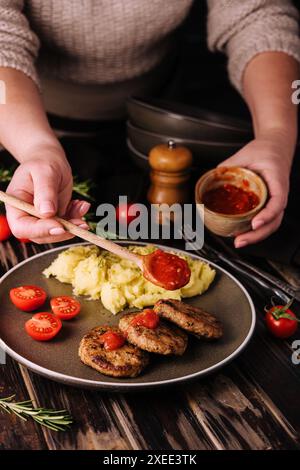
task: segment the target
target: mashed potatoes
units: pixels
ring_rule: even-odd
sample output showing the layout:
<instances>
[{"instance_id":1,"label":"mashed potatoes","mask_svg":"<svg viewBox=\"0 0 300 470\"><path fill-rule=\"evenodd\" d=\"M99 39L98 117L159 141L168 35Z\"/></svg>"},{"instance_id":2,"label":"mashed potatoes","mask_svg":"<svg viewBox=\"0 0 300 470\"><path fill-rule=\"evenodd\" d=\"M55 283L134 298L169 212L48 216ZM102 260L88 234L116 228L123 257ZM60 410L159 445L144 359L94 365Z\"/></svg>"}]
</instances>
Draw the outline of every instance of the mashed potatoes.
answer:
<instances>
[{"instance_id":1,"label":"mashed potatoes","mask_svg":"<svg viewBox=\"0 0 300 470\"><path fill-rule=\"evenodd\" d=\"M146 306L150 306L160 299L168 298L177 299L199 295L206 291L214 279L216 271L207 264L199 260L179 254L188 262L191 272L191 279L185 287L174 291L168 291L151 283L144 278L139 268L132 262L121 259L117 256L93 246L75 246L61 253L43 273L47 277L53 276L61 282L72 284L75 295L86 295L93 299L101 299L104 307L114 314L118 313L128 307L142 308ZM156 247L148 245L149 246L132 246L128 248L138 254L147 254L153 252Z\"/></svg>"}]
</instances>

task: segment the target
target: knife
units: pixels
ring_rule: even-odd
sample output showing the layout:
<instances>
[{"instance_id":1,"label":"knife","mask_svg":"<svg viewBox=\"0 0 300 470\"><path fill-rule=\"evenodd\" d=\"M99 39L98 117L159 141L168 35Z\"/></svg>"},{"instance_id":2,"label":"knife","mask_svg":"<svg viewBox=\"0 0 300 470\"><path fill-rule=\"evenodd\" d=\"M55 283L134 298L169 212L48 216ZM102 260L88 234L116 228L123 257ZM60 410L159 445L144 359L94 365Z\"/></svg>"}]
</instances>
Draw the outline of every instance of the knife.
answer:
<instances>
[{"instance_id":1,"label":"knife","mask_svg":"<svg viewBox=\"0 0 300 470\"><path fill-rule=\"evenodd\" d=\"M200 249L195 249L194 251L201 256L207 257L211 261L217 263L222 262L231 267L236 272L246 277L251 282L255 281L260 286L278 297L286 304L291 298L293 298L300 302L300 289L293 288L291 285L262 270L262 269L256 267L245 261L235 258L230 257L214 248L205 242L203 247ZM182 231L183 238L192 246L194 245L191 241L193 234L191 227L185 225Z\"/></svg>"}]
</instances>

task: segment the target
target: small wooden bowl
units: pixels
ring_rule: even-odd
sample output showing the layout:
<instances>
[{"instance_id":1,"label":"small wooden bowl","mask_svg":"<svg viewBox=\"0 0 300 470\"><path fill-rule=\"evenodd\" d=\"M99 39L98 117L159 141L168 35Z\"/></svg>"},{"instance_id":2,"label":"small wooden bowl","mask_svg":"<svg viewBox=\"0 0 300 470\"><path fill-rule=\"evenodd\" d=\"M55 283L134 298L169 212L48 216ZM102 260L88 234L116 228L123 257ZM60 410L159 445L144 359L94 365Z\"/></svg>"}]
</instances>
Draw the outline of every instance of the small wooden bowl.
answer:
<instances>
[{"instance_id":1,"label":"small wooden bowl","mask_svg":"<svg viewBox=\"0 0 300 470\"><path fill-rule=\"evenodd\" d=\"M251 222L255 215L262 209L266 202L268 195L267 187L262 178L252 171L241 167L219 167L209 171L201 176L196 185L195 190L195 199L197 204L203 204L202 199L204 193L209 190L213 189L226 183L232 184L236 186L245 188L246 181L248 191L253 191L259 198L259 204L252 210L242 214L230 215L215 212L204 206L204 224L211 232L224 237L232 237L251 230Z\"/></svg>"}]
</instances>

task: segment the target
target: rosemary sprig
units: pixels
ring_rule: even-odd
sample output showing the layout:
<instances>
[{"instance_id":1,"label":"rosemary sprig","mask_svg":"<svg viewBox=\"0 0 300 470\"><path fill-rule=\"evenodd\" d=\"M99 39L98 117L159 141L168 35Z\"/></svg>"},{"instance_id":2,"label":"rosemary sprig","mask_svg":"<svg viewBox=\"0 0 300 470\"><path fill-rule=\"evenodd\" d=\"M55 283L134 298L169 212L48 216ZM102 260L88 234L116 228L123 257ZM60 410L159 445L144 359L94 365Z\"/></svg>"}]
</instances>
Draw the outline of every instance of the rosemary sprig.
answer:
<instances>
[{"instance_id":1,"label":"rosemary sprig","mask_svg":"<svg viewBox=\"0 0 300 470\"><path fill-rule=\"evenodd\" d=\"M95 185L91 180L87 180L81 181L75 176L73 179L73 191L78 194L87 199L94 201L94 198L90 195L91 190L95 187Z\"/></svg>"},{"instance_id":2,"label":"rosemary sprig","mask_svg":"<svg viewBox=\"0 0 300 470\"><path fill-rule=\"evenodd\" d=\"M5 398L0 398L0 408L1 408L8 413L13 413L21 419L25 421L30 417L35 421L41 425L46 427L54 431L65 431L73 422L72 417L68 414L66 410L58 410L48 409L40 407L34 407L32 401L30 400L19 402L14 402L15 394Z\"/></svg>"},{"instance_id":3,"label":"rosemary sprig","mask_svg":"<svg viewBox=\"0 0 300 470\"><path fill-rule=\"evenodd\" d=\"M7 168L1 167L0 168L0 183L8 183L11 181L13 174L15 170L15 167L11 167L6 169Z\"/></svg>"}]
</instances>

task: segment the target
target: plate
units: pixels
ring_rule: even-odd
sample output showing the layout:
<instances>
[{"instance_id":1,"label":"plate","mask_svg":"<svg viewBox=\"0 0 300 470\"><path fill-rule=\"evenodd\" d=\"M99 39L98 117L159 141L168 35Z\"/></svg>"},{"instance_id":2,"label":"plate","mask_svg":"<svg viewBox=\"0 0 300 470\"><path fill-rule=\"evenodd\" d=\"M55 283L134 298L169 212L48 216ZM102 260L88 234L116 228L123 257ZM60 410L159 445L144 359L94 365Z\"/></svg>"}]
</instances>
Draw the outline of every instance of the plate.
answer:
<instances>
[{"instance_id":1,"label":"plate","mask_svg":"<svg viewBox=\"0 0 300 470\"><path fill-rule=\"evenodd\" d=\"M133 148L145 155L149 155L150 151L156 146L162 144L167 144L171 139L179 146L185 146L190 149L193 155L193 164L200 167L207 166L213 167L216 166L231 155L235 154L245 144L241 143L220 142L199 140L193 140L185 138L179 138L173 135L164 135L147 131L138 127L133 125L129 120L127 123L127 134Z\"/></svg>"},{"instance_id":2,"label":"plate","mask_svg":"<svg viewBox=\"0 0 300 470\"><path fill-rule=\"evenodd\" d=\"M247 142L253 138L251 125L246 121L218 113L216 113L195 107L172 101L161 100L161 99L130 97L127 101L128 116L132 123L137 126L149 131L184 139L207 140L214 142Z\"/></svg>"},{"instance_id":3,"label":"plate","mask_svg":"<svg viewBox=\"0 0 300 470\"><path fill-rule=\"evenodd\" d=\"M117 379L104 376L82 363L78 356L79 343L84 334L94 327L103 324L116 325L121 314L114 316L103 307L100 300L92 301L80 296L82 307L80 315L72 320L64 322L63 328L56 338L49 342L35 342L24 332L24 324L33 314L19 311L10 301L8 293L11 288L24 284L36 284L45 289L49 297L72 294L72 286L58 282L55 278L46 279L41 273L56 257L60 252L75 244L52 249L34 256L20 263L5 274L0 281L1 312L0 317L0 347L13 358L33 371L50 379L79 387L95 389L128 390L158 387L199 378L222 367L237 356L245 347L252 336L255 324L255 310L251 298L240 282L223 269L211 263L217 272L215 280L207 292L187 300L190 304L201 307L216 315L224 323L224 338L215 342L204 342L190 336L188 349L182 357L164 357L152 355L151 363L138 378ZM41 310L50 311L49 303ZM181 252L165 246L160 248ZM191 257L205 260L188 252ZM123 244L134 244L128 242Z\"/></svg>"}]
</instances>

